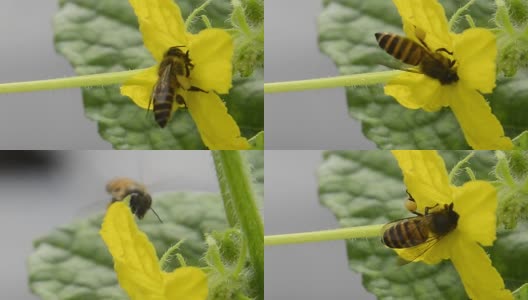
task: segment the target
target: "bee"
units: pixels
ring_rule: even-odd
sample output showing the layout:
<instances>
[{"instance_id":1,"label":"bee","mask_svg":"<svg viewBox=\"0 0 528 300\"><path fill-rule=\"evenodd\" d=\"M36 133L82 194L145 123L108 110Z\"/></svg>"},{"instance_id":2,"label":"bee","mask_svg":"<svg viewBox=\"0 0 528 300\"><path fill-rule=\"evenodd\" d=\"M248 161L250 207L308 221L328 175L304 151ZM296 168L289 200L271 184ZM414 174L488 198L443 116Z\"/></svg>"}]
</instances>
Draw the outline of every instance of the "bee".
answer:
<instances>
[{"instance_id":1,"label":"bee","mask_svg":"<svg viewBox=\"0 0 528 300\"><path fill-rule=\"evenodd\" d=\"M182 78L188 78L194 66L189 56L189 51L183 52L180 48L183 46L176 46L169 48L164 55L158 70L158 80L154 86L148 109L153 105L154 117L156 122L161 128L165 127L172 114L174 100L179 106L187 107L183 97L180 93L184 86L182 86Z\"/></svg>"},{"instance_id":2,"label":"bee","mask_svg":"<svg viewBox=\"0 0 528 300\"><path fill-rule=\"evenodd\" d=\"M454 210L454 203L449 204L445 204L443 208L430 212L430 210L438 206L438 204L433 207L426 207L424 215L414 211L417 216L403 219L387 224L382 237L382 242L388 247L397 249L417 247L419 255L415 257L416 258L424 253L434 245L437 241L451 232L457 227L459 216Z\"/></svg>"},{"instance_id":3,"label":"bee","mask_svg":"<svg viewBox=\"0 0 528 300\"><path fill-rule=\"evenodd\" d=\"M135 215L141 220L150 208L162 224L162 222L158 215L151 206L152 204L152 199L150 195L147 191L144 185L126 177L119 177L108 182L106 186L106 190L112 197L110 205L115 202L125 200L123 199L130 195L130 207L134 215Z\"/></svg>"},{"instance_id":4,"label":"bee","mask_svg":"<svg viewBox=\"0 0 528 300\"><path fill-rule=\"evenodd\" d=\"M449 55L453 55L453 53L444 48L440 48L433 51L424 43L425 33L416 27L415 30L419 43L409 38L400 36L392 33L374 33L380 47L393 57L409 65L418 66L420 72L432 78L439 80L442 85L447 85L457 82L459 79L455 65L457 60L451 60L440 53L443 52Z\"/></svg>"}]
</instances>

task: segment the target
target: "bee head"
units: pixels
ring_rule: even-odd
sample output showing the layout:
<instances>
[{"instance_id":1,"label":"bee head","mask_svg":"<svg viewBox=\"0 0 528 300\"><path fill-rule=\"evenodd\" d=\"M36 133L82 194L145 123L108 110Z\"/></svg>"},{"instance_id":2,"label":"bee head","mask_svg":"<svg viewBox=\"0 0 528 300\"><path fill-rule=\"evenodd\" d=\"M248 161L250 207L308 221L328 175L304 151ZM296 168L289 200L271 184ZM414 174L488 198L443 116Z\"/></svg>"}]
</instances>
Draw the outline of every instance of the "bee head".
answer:
<instances>
[{"instance_id":1,"label":"bee head","mask_svg":"<svg viewBox=\"0 0 528 300\"><path fill-rule=\"evenodd\" d=\"M459 216L453 209L454 206L452 202L450 205L445 204L443 211L436 212L432 222L433 230L436 234L442 235L446 234L453 230L457 227Z\"/></svg>"}]
</instances>

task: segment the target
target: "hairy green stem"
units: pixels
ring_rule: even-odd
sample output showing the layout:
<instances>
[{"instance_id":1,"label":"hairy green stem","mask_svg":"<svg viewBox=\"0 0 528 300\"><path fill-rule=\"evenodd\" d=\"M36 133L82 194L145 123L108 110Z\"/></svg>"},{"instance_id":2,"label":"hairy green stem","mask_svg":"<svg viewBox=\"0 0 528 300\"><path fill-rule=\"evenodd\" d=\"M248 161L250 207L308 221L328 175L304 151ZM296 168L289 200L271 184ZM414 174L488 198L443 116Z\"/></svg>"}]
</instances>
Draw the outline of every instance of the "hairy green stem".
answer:
<instances>
[{"instance_id":1,"label":"hairy green stem","mask_svg":"<svg viewBox=\"0 0 528 300\"><path fill-rule=\"evenodd\" d=\"M251 28L247 22L243 7L242 8L242 3L238 0L232 0L231 3L233 7L233 10L231 18L231 22L233 26L234 27L238 27L245 34L249 36L251 35Z\"/></svg>"},{"instance_id":2,"label":"hairy green stem","mask_svg":"<svg viewBox=\"0 0 528 300\"><path fill-rule=\"evenodd\" d=\"M177 251L181 245L184 241L185 240L180 240L180 241L169 248L163 255L160 260L160 265L162 270L169 271L171 271L166 269L167 268L171 258L173 254L173 252ZM181 265L184 266L186 265Z\"/></svg>"},{"instance_id":3,"label":"hairy green stem","mask_svg":"<svg viewBox=\"0 0 528 300\"><path fill-rule=\"evenodd\" d=\"M268 246L305 243L347 239L377 237L382 235L382 229L386 224L376 224L378 225L373 225L353 227L338 229L310 232L287 234L264 236L264 245Z\"/></svg>"},{"instance_id":4,"label":"hairy green stem","mask_svg":"<svg viewBox=\"0 0 528 300\"><path fill-rule=\"evenodd\" d=\"M239 257L237 261L236 268L234 274L234 278L236 281L240 277L241 273L243 270L246 263L247 255L247 244L242 234L242 237L244 240L242 240L242 247L240 250Z\"/></svg>"},{"instance_id":5,"label":"hairy green stem","mask_svg":"<svg viewBox=\"0 0 528 300\"><path fill-rule=\"evenodd\" d=\"M212 155L215 166L216 173L219 184L220 189L225 212L228 223L230 227L234 227L238 225L238 218L235 210L230 191L230 188L226 181L224 171L222 158L220 155L220 151L211 151Z\"/></svg>"},{"instance_id":6,"label":"hairy green stem","mask_svg":"<svg viewBox=\"0 0 528 300\"><path fill-rule=\"evenodd\" d=\"M474 156L475 152L473 151L471 151L468 155L458 162L457 163L452 169L449 174L448 179L449 177L449 183L451 183L452 185L454 177L456 176L461 167L465 164Z\"/></svg>"},{"instance_id":7,"label":"hairy green stem","mask_svg":"<svg viewBox=\"0 0 528 300\"><path fill-rule=\"evenodd\" d=\"M212 260L213 265L214 265L221 275L225 276L226 271L220 254L220 251L216 242L212 237L208 236L206 239L207 243L209 247L209 251L208 252L209 256Z\"/></svg>"},{"instance_id":8,"label":"hairy green stem","mask_svg":"<svg viewBox=\"0 0 528 300\"><path fill-rule=\"evenodd\" d=\"M65 78L33 81L8 83L0 84L0 94L24 92L28 92L60 89L80 87L99 86L120 84L132 76L144 70L143 68L136 70L117 72L97 74L78 76Z\"/></svg>"},{"instance_id":9,"label":"hairy green stem","mask_svg":"<svg viewBox=\"0 0 528 300\"><path fill-rule=\"evenodd\" d=\"M497 163L495 167L495 169L496 177L501 179L505 184L511 188L513 188L516 186L516 182L512 175L508 164L508 160L505 153L502 151L498 150L494 152L497 159Z\"/></svg>"},{"instance_id":10,"label":"hairy green stem","mask_svg":"<svg viewBox=\"0 0 528 300\"><path fill-rule=\"evenodd\" d=\"M394 70L392 71L388 71L367 73L350 75L339 76L328 78L324 78L304 80L286 82L266 83L264 85L264 93L275 93L308 90L329 88L353 86L365 86L385 83L395 76L403 72L398 70Z\"/></svg>"},{"instance_id":11,"label":"hairy green stem","mask_svg":"<svg viewBox=\"0 0 528 300\"><path fill-rule=\"evenodd\" d=\"M509 33L507 34L514 35L515 33L515 28L511 22L509 14L508 9L504 0L495 0L495 3L497 7L496 14L495 19L496 17L496 20L500 19L501 23L497 25L502 25L502 27Z\"/></svg>"},{"instance_id":12,"label":"hairy green stem","mask_svg":"<svg viewBox=\"0 0 528 300\"><path fill-rule=\"evenodd\" d=\"M212 1L213 0L208 0L191 12L185 21L185 30L188 31L189 27L197 15L199 13L205 9Z\"/></svg>"},{"instance_id":13,"label":"hairy green stem","mask_svg":"<svg viewBox=\"0 0 528 300\"><path fill-rule=\"evenodd\" d=\"M229 205L225 207L228 218L236 217L237 222L240 226L248 247L250 261L255 271L256 278L255 278L258 294L261 295L259 299L263 299L264 291L264 267L263 222L258 209L257 202L257 196L253 189L252 178L250 172L250 168L242 152L238 151L212 151L218 178L222 191L222 195L228 194L228 199L224 201L224 205L227 201ZM229 212L226 210L234 210Z\"/></svg>"},{"instance_id":14,"label":"hairy green stem","mask_svg":"<svg viewBox=\"0 0 528 300\"><path fill-rule=\"evenodd\" d=\"M449 31L452 31L454 25L460 17L462 13L466 11L475 1L476 0L470 0L468 3L460 8L454 13L449 21L448 25Z\"/></svg>"}]
</instances>

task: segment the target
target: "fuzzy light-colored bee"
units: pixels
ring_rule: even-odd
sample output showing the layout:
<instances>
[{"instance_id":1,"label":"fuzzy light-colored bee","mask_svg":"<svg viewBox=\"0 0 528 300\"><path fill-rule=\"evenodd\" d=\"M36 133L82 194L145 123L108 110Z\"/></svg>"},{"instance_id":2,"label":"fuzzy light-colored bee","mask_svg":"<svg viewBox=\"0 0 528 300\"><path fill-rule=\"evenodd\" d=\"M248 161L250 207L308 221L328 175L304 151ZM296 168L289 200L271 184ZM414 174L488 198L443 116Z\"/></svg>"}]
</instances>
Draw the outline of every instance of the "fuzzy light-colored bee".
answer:
<instances>
[{"instance_id":1,"label":"fuzzy light-colored bee","mask_svg":"<svg viewBox=\"0 0 528 300\"><path fill-rule=\"evenodd\" d=\"M117 201L121 201L125 198L130 195L130 207L134 215L135 215L141 220L149 209L156 215L160 222L162 222L158 215L151 206L152 204L152 199L145 186L129 178L123 177L119 177L108 182L106 186L106 190L112 197L111 204Z\"/></svg>"},{"instance_id":2,"label":"fuzzy light-colored bee","mask_svg":"<svg viewBox=\"0 0 528 300\"><path fill-rule=\"evenodd\" d=\"M424 74L432 78L439 80L442 85L447 85L457 82L459 79L455 65L457 60L452 60L442 54L441 51L452 57L453 53L444 48L433 50L428 47L424 41L425 33L416 27L415 30L419 43L409 38L390 33L376 33L375 36L380 47L393 57L407 64L419 67L419 72ZM410 68L406 71L412 71Z\"/></svg>"}]
</instances>

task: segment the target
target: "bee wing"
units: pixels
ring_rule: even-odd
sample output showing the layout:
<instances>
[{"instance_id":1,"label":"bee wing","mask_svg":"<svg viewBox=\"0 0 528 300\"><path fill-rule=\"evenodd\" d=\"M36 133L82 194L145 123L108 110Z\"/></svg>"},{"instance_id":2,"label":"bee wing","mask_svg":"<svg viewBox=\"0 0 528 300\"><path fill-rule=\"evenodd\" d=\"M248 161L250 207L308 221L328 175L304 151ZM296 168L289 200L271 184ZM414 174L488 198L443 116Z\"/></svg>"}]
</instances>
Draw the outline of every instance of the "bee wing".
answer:
<instances>
[{"instance_id":1,"label":"bee wing","mask_svg":"<svg viewBox=\"0 0 528 300\"><path fill-rule=\"evenodd\" d=\"M156 83L153 87L149 103L147 109L147 117L151 110L153 103L154 99L159 92L164 90L168 90L170 87L170 77L172 66L172 64L165 64L163 70Z\"/></svg>"},{"instance_id":2,"label":"bee wing","mask_svg":"<svg viewBox=\"0 0 528 300\"><path fill-rule=\"evenodd\" d=\"M395 249L401 259L403 263L399 264L404 264L418 260L440 240L444 236L440 236L434 233L429 230L428 235L426 240L419 239L413 240L413 234L406 235L409 240L410 244L420 243L412 247ZM384 234L386 230L388 230L394 226L401 226L397 224L399 224L404 221L408 222L413 221L420 223L414 228L425 226L429 227L432 220L433 215L431 213L430 215L410 217L397 220L391 222L382 227L382 233Z\"/></svg>"}]
</instances>

